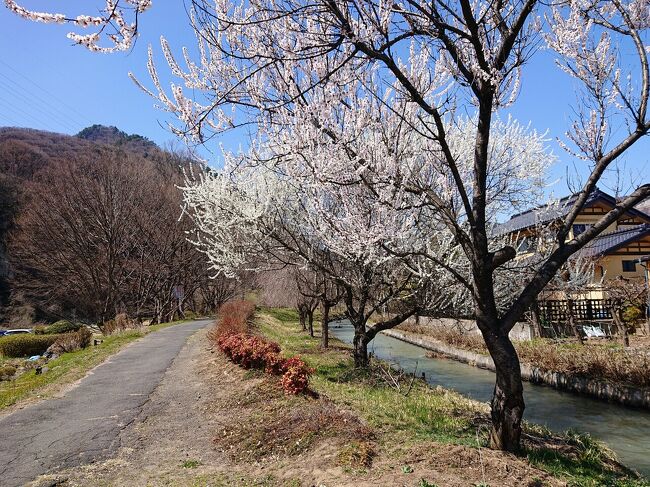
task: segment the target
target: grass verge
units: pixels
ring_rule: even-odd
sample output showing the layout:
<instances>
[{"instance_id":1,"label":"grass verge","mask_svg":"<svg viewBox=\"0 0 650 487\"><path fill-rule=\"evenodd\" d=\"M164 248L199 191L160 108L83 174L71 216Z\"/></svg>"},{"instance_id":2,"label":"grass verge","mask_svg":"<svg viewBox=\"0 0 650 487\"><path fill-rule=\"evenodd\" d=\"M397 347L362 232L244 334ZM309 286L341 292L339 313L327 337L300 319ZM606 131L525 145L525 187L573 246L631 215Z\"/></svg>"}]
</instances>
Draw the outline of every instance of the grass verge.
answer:
<instances>
[{"instance_id":1,"label":"grass verge","mask_svg":"<svg viewBox=\"0 0 650 487\"><path fill-rule=\"evenodd\" d=\"M316 371L310 380L311 389L336 403L351 409L378 433L377 437L381 447L397 453L430 441L445 444L463 445L477 448L485 446L489 420L487 405L470 400L457 393L439 387L433 388L420 380L410 380L405 377L401 389L391 386L381 365L374 369L362 371L354 369L348 346L332 339L332 349L320 350L318 338L311 338L300 330L295 312L287 309L265 309L258 314L257 325L262 334L279 343L284 353L288 355L298 354ZM566 482L571 486L602 486L631 487L650 486L650 483L618 464L613 455L603 444L587 436L569 432L563 435L556 435L530 424L526 429L525 449L521 455L533 465Z\"/></svg>"},{"instance_id":2,"label":"grass verge","mask_svg":"<svg viewBox=\"0 0 650 487\"><path fill-rule=\"evenodd\" d=\"M27 371L14 380L0 382L0 411L5 409L21 401L36 397L47 397L53 395L64 386L84 377L89 370L103 362L109 357L128 344L152 332L183 322L182 320L174 322L155 325L140 329L127 330L118 334L102 337L103 342L96 346L90 346L85 349L63 354L59 357L47 363L48 372L36 376L34 369Z\"/></svg>"}]
</instances>

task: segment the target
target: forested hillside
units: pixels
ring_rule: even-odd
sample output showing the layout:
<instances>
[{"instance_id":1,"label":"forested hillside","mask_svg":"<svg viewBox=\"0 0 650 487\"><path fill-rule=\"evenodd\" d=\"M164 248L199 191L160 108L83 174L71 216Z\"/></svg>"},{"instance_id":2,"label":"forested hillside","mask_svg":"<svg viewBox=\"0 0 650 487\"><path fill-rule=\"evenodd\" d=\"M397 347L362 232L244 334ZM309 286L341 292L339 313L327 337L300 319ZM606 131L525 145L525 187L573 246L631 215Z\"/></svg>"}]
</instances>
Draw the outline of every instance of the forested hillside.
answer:
<instances>
[{"instance_id":1,"label":"forested hillside","mask_svg":"<svg viewBox=\"0 0 650 487\"><path fill-rule=\"evenodd\" d=\"M146 156L150 153L155 153L160 150L155 143L144 137L136 134L129 135L113 126L109 127L95 124L84 129L77 134L77 137L86 140L99 143L117 146L123 146L131 152L136 152L142 155Z\"/></svg>"},{"instance_id":2,"label":"forested hillside","mask_svg":"<svg viewBox=\"0 0 650 487\"><path fill-rule=\"evenodd\" d=\"M0 325L24 326L36 322L69 318L102 322L124 312L134 317L151 318L155 321L170 319L190 309L197 312L208 312L235 291L235 283L227 280L210 280L204 258L186 239L191 228L187 219L180 219L181 196L177 186L183 181L182 168L191 162L184 154L163 151L145 137L126 134L116 128L94 125L73 136L28 129L0 128Z\"/></svg>"}]
</instances>

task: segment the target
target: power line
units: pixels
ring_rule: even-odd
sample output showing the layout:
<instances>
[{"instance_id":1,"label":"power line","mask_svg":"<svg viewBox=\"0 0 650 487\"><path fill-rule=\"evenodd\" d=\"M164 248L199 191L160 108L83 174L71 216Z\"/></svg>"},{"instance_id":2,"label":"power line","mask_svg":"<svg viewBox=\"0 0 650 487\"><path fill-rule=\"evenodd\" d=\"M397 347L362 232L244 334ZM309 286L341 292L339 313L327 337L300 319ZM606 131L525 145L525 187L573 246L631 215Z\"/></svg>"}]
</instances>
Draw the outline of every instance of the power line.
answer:
<instances>
[{"instance_id":1,"label":"power line","mask_svg":"<svg viewBox=\"0 0 650 487\"><path fill-rule=\"evenodd\" d=\"M11 118L6 116L4 113L0 113L0 118L4 120L13 126L20 126L20 123L15 120Z\"/></svg>"},{"instance_id":2,"label":"power line","mask_svg":"<svg viewBox=\"0 0 650 487\"><path fill-rule=\"evenodd\" d=\"M52 126L48 121L43 120L31 113L25 111L20 107L15 106L9 101L5 99L0 98L0 103L4 103L11 111L22 114L22 116L30 119L36 122L37 125L48 128L48 130L56 132L57 128Z\"/></svg>"},{"instance_id":3,"label":"power line","mask_svg":"<svg viewBox=\"0 0 650 487\"><path fill-rule=\"evenodd\" d=\"M37 95L26 92L22 93L18 89L9 85L1 79L0 80L5 90L14 95L15 98L19 98L24 102L26 107L32 108L37 100L40 110L47 112L43 114L54 119L60 124L66 127L67 130L71 131L75 131L77 127L67 119L65 114L60 114L56 108L49 106L46 101L41 99ZM0 78L4 78L12 82L9 78L0 73Z\"/></svg>"},{"instance_id":4,"label":"power line","mask_svg":"<svg viewBox=\"0 0 650 487\"><path fill-rule=\"evenodd\" d=\"M0 63L14 73L19 76L44 93L63 107L75 114L83 120L84 120L84 123L79 125L86 125L84 124L92 125L94 122L89 119L83 114L78 111L72 106L62 101L59 97L40 85L36 82L26 75L18 71L10 65L4 61L0 59Z\"/></svg>"},{"instance_id":5,"label":"power line","mask_svg":"<svg viewBox=\"0 0 650 487\"><path fill-rule=\"evenodd\" d=\"M42 107L46 107L52 111L52 113L58 114L62 110L51 105L51 100L41 97L35 90L31 91L27 90L23 85L12 79L3 73L0 73L0 82L4 77L5 83L9 83L13 86L5 85L27 101L30 106L36 99ZM66 114L61 114L60 116L64 121L64 123L70 123L68 119L74 119L77 117L72 117ZM75 121L78 125L82 125L76 119Z\"/></svg>"}]
</instances>

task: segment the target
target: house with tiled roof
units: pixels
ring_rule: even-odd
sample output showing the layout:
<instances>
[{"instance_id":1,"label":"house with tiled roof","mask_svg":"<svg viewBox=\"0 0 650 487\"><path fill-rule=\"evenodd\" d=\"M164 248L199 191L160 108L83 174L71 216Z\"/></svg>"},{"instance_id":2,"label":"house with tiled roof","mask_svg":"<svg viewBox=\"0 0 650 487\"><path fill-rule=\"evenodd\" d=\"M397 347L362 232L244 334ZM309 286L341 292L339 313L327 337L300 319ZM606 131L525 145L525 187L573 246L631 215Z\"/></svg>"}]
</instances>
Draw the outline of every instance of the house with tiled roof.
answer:
<instances>
[{"instance_id":1,"label":"house with tiled roof","mask_svg":"<svg viewBox=\"0 0 650 487\"><path fill-rule=\"evenodd\" d=\"M650 255L650 215L637 207L629 210L623 214L602 233L581 250L581 255L593 259L594 265L594 280L598 283L602 282L606 285L606 281L620 277L644 280L646 269L636 261L641 257ZM577 196L575 194L564 198L552 206L540 206L512 216L510 219L497 227L496 234L514 234L518 243L518 256L523 259L539 245L537 232L540 224L553 225L554 221L560 222L570 211ZM617 202L616 198L600 190L596 190L589 198L571 228L568 239L573 238L587 229L606 213L613 209ZM602 297L602 290L589 290L590 297Z\"/></svg>"}]
</instances>

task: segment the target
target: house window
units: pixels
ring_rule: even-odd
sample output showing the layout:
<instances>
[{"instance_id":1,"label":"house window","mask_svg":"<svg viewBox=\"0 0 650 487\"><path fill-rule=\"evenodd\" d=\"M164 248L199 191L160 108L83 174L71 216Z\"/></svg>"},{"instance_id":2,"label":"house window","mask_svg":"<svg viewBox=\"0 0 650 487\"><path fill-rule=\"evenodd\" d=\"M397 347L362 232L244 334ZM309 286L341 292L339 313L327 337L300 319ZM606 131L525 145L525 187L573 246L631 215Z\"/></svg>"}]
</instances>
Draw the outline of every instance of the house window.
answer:
<instances>
[{"instance_id":1,"label":"house window","mask_svg":"<svg viewBox=\"0 0 650 487\"><path fill-rule=\"evenodd\" d=\"M529 236L525 237L518 243L517 252L522 253L531 252L536 250L536 245L537 243L535 238Z\"/></svg>"},{"instance_id":2,"label":"house window","mask_svg":"<svg viewBox=\"0 0 650 487\"><path fill-rule=\"evenodd\" d=\"M622 262L623 272L636 272L636 265L635 261L631 260L623 260Z\"/></svg>"},{"instance_id":3,"label":"house window","mask_svg":"<svg viewBox=\"0 0 650 487\"><path fill-rule=\"evenodd\" d=\"M575 238L582 233L584 233L590 226L591 225L583 224L573 224L572 228L573 230L573 238Z\"/></svg>"}]
</instances>

